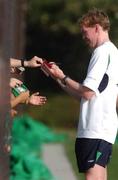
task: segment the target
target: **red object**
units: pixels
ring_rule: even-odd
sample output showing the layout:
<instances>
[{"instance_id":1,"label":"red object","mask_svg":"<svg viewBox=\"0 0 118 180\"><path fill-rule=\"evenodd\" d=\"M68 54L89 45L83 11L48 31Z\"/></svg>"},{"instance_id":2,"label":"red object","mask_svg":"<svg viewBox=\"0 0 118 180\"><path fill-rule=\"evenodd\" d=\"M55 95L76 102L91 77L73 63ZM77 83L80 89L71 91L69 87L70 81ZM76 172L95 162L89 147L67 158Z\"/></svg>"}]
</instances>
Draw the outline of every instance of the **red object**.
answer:
<instances>
[{"instance_id":1,"label":"red object","mask_svg":"<svg viewBox=\"0 0 118 180\"><path fill-rule=\"evenodd\" d=\"M46 60L43 61L43 66L45 66L45 64L48 68L52 68L52 64L54 63L50 63Z\"/></svg>"}]
</instances>

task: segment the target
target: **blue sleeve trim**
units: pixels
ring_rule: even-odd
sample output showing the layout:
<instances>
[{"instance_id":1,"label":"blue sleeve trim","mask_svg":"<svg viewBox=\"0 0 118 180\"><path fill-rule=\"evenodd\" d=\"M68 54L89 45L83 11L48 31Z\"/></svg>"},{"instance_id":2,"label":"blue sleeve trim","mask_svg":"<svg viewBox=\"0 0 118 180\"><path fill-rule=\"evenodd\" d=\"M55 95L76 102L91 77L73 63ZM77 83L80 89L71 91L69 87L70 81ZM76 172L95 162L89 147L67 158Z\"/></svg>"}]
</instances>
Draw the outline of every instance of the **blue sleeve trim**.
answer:
<instances>
[{"instance_id":1,"label":"blue sleeve trim","mask_svg":"<svg viewBox=\"0 0 118 180\"><path fill-rule=\"evenodd\" d=\"M106 88L108 84L109 80L109 76L105 73L99 85L98 89L100 93L103 92Z\"/></svg>"}]
</instances>

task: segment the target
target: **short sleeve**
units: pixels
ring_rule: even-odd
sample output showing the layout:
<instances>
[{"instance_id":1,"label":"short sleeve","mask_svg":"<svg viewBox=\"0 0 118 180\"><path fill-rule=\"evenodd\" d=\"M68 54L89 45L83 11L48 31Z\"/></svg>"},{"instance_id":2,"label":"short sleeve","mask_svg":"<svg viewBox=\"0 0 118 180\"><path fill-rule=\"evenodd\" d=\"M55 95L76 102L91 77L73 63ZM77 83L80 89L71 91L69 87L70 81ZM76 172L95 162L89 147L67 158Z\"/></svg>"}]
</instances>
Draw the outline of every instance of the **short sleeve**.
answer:
<instances>
[{"instance_id":1,"label":"short sleeve","mask_svg":"<svg viewBox=\"0 0 118 180\"><path fill-rule=\"evenodd\" d=\"M107 51L101 47L99 47L93 52L89 65L87 75L84 81L83 80L83 85L87 87L97 93L99 92L98 89L99 86L101 81L104 76L105 72L106 74L108 63L109 55Z\"/></svg>"}]
</instances>

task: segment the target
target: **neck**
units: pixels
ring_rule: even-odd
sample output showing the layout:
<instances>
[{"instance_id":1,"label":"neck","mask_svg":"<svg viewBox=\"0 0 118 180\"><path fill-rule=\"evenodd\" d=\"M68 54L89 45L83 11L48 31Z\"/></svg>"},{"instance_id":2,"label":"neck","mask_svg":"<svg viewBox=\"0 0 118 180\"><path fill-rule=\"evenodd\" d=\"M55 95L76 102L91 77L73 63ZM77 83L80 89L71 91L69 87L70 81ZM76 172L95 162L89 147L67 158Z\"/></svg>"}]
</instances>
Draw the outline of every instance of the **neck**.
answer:
<instances>
[{"instance_id":1,"label":"neck","mask_svg":"<svg viewBox=\"0 0 118 180\"><path fill-rule=\"evenodd\" d=\"M103 31L102 34L101 33L96 44L96 48L97 47L105 43L106 42L110 41L109 36L107 31Z\"/></svg>"}]
</instances>

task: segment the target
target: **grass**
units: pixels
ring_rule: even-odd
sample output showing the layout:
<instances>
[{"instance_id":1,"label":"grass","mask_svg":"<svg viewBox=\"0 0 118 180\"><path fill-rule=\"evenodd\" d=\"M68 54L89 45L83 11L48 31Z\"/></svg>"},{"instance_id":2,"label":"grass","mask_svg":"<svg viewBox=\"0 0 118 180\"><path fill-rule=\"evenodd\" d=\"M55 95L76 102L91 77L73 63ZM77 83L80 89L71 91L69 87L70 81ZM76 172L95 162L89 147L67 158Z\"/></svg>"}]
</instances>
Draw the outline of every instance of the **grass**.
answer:
<instances>
[{"instance_id":1,"label":"grass","mask_svg":"<svg viewBox=\"0 0 118 180\"><path fill-rule=\"evenodd\" d=\"M111 161L108 167L108 180L116 180L118 176L118 171L117 173L118 169L118 144L115 144L113 147L113 153Z\"/></svg>"}]
</instances>

